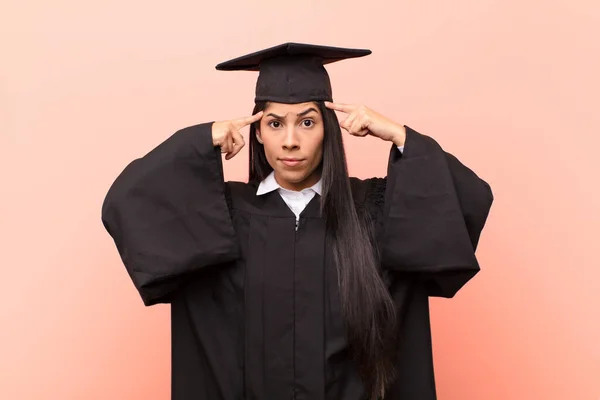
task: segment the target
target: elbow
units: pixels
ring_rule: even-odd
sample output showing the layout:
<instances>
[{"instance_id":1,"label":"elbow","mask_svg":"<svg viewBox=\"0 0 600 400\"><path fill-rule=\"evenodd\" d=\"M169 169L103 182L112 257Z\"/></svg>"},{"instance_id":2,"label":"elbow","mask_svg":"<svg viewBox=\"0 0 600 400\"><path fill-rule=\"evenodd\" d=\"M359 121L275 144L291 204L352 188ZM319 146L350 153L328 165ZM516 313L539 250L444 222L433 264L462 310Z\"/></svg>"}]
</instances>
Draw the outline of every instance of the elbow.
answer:
<instances>
[{"instance_id":1,"label":"elbow","mask_svg":"<svg viewBox=\"0 0 600 400\"><path fill-rule=\"evenodd\" d=\"M485 181L481 179L480 180L482 184L482 197L488 209L490 208L493 203L494 199L494 194L492 189L488 182Z\"/></svg>"}]
</instances>

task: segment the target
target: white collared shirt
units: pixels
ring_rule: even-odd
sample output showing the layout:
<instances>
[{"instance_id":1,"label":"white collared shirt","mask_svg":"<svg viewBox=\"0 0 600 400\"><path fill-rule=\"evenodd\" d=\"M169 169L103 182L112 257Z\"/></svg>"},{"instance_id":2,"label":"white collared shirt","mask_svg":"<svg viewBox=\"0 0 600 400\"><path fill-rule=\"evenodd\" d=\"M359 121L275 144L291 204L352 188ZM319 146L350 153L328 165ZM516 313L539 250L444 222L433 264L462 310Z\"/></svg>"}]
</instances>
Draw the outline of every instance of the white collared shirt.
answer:
<instances>
[{"instance_id":1,"label":"white collared shirt","mask_svg":"<svg viewBox=\"0 0 600 400\"><path fill-rule=\"evenodd\" d=\"M271 192L277 190L284 201L295 215L296 217L296 222L298 222L301 213L316 194L321 195L322 180L321 179L311 187L303 189L302 191L296 191L285 189L278 184L275 178L274 171L272 171L260 184L257 191L257 196L263 195Z\"/></svg>"},{"instance_id":2,"label":"white collared shirt","mask_svg":"<svg viewBox=\"0 0 600 400\"><path fill-rule=\"evenodd\" d=\"M322 185L322 180L320 180L312 186L301 191L294 191L283 188L277 182L275 178L274 171L272 171L259 185L256 195L260 196L271 192L277 190L284 201L295 215L296 217L296 223L298 223L300 214L316 194L321 195ZM399 151L403 153L404 146L398 146Z\"/></svg>"}]
</instances>

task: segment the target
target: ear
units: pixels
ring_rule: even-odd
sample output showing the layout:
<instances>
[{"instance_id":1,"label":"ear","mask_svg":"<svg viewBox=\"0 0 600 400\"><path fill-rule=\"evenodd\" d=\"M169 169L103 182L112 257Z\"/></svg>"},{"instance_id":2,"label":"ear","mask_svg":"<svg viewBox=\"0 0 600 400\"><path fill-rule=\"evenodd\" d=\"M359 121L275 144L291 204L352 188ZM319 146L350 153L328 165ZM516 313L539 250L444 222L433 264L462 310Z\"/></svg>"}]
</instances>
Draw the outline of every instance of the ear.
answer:
<instances>
[{"instance_id":1,"label":"ear","mask_svg":"<svg viewBox=\"0 0 600 400\"><path fill-rule=\"evenodd\" d=\"M258 126L256 129L256 136L257 140L260 144L264 144L261 134L260 128Z\"/></svg>"}]
</instances>

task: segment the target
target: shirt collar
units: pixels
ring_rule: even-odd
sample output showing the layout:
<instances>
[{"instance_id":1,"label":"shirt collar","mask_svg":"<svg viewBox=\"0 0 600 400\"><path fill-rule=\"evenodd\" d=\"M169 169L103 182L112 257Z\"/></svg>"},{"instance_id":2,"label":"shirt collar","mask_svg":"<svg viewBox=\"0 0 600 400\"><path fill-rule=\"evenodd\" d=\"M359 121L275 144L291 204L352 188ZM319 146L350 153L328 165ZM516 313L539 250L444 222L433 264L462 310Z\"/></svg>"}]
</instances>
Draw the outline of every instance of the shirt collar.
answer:
<instances>
[{"instance_id":1,"label":"shirt collar","mask_svg":"<svg viewBox=\"0 0 600 400\"><path fill-rule=\"evenodd\" d=\"M259 185L256 195L259 196L266 194L279 189L286 190L279 185L276 180L274 171L272 171ZM322 179L320 178L314 185L309 188L303 190L312 190L319 195L321 195L322 187Z\"/></svg>"}]
</instances>

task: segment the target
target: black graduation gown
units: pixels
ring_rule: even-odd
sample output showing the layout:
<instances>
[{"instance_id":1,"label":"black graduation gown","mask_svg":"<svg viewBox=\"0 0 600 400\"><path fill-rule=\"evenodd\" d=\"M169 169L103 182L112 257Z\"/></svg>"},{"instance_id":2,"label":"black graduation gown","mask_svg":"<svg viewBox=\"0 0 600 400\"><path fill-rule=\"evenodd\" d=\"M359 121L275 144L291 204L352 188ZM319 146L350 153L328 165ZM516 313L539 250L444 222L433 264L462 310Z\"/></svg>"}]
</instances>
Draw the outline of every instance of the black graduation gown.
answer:
<instances>
[{"instance_id":1,"label":"black graduation gown","mask_svg":"<svg viewBox=\"0 0 600 400\"><path fill-rule=\"evenodd\" d=\"M325 244L325 225L319 214L320 197L316 195L303 212L296 231L294 215L277 192L256 196L257 183L224 182L220 151L212 145L210 122L181 129L145 156L130 163L111 186L102 207L102 223L113 238L127 270L145 304L170 303L172 323L172 400L298 399L356 400L364 398L363 386L349 354L341 314L336 274L329 248ZM479 269L474 252L492 202L490 187L430 138L408 128L404 154L392 147L387 178L352 179L354 200L360 215L372 222L376 233L382 268L400 316L397 358L398 378L385 399L435 399L428 296L452 297Z\"/></svg>"}]
</instances>

